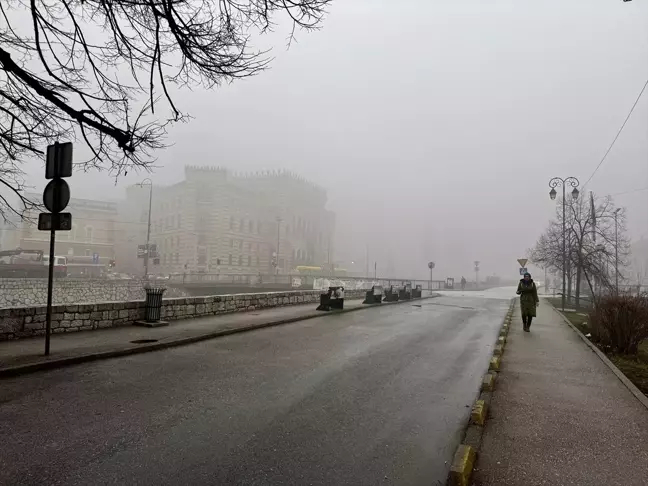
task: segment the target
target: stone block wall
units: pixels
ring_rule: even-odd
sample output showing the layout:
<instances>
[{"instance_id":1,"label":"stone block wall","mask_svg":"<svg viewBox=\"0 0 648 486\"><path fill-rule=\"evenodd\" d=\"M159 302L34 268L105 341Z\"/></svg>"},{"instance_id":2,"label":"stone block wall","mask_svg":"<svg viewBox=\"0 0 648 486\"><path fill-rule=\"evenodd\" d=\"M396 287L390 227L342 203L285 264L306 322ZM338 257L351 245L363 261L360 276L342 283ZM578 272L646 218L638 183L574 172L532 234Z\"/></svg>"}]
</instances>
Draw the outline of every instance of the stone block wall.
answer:
<instances>
[{"instance_id":1,"label":"stone block wall","mask_svg":"<svg viewBox=\"0 0 648 486\"><path fill-rule=\"evenodd\" d=\"M144 287L145 281L137 279L131 280L77 279L60 278L54 280L53 295L53 304L78 304L143 300L145 296ZM0 282L0 309L10 307L23 307L45 305L47 301L47 279L7 278L2 278ZM164 297L183 297L187 294L177 289L168 289Z\"/></svg>"},{"instance_id":2,"label":"stone block wall","mask_svg":"<svg viewBox=\"0 0 648 486\"><path fill-rule=\"evenodd\" d=\"M288 291L279 292L165 299L162 305L162 319L168 321L279 307L306 304L313 304L313 310L319 301L321 291ZM90 304L66 304L52 306L52 333L74 332L130 325L139 320L143 320L145 315L145 301L126 301L124 302L109 302ZM0 341L44 335L45 331L46 306L31 306L0 309ZM349 291L344 294L347 299L362 298L366 295L364 291Z\"/></svg>"}]
</instances>

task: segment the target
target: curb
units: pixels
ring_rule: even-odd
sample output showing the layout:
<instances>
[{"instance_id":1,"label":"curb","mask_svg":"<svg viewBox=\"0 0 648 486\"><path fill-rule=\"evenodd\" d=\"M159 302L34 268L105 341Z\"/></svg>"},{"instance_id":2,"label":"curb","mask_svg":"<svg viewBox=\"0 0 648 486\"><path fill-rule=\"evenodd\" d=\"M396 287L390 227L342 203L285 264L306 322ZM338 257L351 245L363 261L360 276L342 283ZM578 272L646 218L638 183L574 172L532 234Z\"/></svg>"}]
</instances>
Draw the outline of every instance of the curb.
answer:
<instances>
[{"instance_id":1,"label":"curb","mask_svg":"<svg viewBox=\"0 0 648 486\"><path fill-rule=\"evenodd\" d=\"M551 305L552 308L562 319L585 343L601 360L646 409L648 409L648 398L610 361L608 357L575 326L567 319L563 313Z\"/></svg>"},{"instance_id":2,"label":"curb","mask_svg":"<svg viewBox=\"0 0 648 486\"><path fill-rule=\"evenodd\" d=\"M220 337L252 331L316 318L353 312L377 307L402 304L435 298L440 294L434 294L422 298L378 304L370 304L360 307L329 312L323 312L288 318L251 325L233 329L223 329L194 336L115 350L92 353L38 362L0 368L0 378L10 377L69 366L83 363L156 351L195 343Z\"/></svg>"},{"instance_id":3,"label":"curb","mask_svg":"<svg viewBox=\"0 0 648 486\"><path fill-rule=\"evenodd\" d=\"M457 449L451 468L450 477L451 479L449 483L452 486L469 486L470 479L476 458L476 453L475 449L468 445L461 444Z\"/></svg>"},{"instance_id":4,"label":"curb","mask_svg":"<svg viewBox=\"0 0 648 486\"><path fill-rule=\"evenodd\" d=\"M477 452L480 448L485 424L488 417L488 410L505 348L506 338L509 331L516 299L512 298L510 303L509 308L503 320L489 365L488 372L484 375L481 385L481 393L472 407L470 417L463 438L454 455L447 481L447 486L469 486L473 471L477 458Z\"/></svg>"}]
</instances>

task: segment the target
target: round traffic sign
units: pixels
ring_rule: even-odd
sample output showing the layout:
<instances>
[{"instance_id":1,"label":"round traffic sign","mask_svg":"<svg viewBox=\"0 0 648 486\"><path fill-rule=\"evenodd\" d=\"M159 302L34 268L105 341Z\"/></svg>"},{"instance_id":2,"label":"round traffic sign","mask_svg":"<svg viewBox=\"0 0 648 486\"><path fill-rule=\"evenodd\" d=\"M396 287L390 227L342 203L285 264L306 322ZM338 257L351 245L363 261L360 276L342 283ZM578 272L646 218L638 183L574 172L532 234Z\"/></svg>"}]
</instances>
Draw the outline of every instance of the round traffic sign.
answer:
<instances>
[{"instance_id":1,"label":"round traffic sign","mask_svg":"<svg viewBox=\"0 0 648 486\"><path fill-rule=\"evenodd\" d=\"M70 199L70 188L66 181L62 179L52 179L47 185L43 194L43 202L45 206L50 212L55 214L60 212L67 207Z\"/></svg>"},{"instance_id":2,"label":"round traffic sign","mask_svg":"<svg viewBox=\"0 0 648 486\"><path fill-rule=\"evenodd\" d=\"M435 262L429 262L428 264L428 268L433 269L435 268Z\"/></svg>"}]
</instances>

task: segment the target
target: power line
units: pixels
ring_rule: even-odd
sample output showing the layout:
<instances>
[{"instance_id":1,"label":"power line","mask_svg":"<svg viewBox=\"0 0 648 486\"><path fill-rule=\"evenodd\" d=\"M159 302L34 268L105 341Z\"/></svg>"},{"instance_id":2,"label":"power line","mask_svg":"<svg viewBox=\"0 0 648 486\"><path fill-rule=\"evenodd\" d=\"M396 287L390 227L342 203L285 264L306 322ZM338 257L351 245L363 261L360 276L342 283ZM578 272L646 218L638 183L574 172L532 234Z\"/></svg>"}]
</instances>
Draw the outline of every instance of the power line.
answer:
<instances>
[{"instance_id":1,"label":"power line","mask_svg":"<svg viewBox=\"0 0 648 486\"><path fill-rule=\"evenodd\" d=\"M640 188L632 190L611 194L610 196L614 197L617 196L630 194L643 191L648 190L648 187L642 187L644 188Z\"/></svg>"},{"instance_id":2,"label":"power line","mask_svg":"<svg viewBox=\"0 0 648 486\"><path fill-rule=\"evenodd\" d=\"M639 100L648 86L648 79L641 90L634 103L631 109L617 133L615 137L602 158L597 166L583 187L587 186L604 162L612 149L627 123L633 112Z\"/></svg>"}]
</instances>

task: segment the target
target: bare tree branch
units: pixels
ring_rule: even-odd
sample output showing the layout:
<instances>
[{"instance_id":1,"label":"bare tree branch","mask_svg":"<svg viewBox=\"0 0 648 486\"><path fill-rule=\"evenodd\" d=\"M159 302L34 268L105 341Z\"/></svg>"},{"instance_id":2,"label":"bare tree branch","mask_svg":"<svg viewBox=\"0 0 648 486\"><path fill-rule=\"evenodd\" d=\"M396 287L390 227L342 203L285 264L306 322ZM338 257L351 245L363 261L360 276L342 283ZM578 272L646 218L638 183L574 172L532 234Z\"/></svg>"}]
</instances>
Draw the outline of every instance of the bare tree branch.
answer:
<instances>
[{"instance_id":1,"label":"bare tree branch","mask_svg":"<svg viewBox=\"0 0 648 486\"><path fill-rule=\"evenodd\" d=\"M77 164L84 169L109 170L118 177L131 167L147 169L153 164L155 151L163 147L169 124L190 119L173 100L173 88L200 86L208 88L257 74L267 68L270 60L268 53L252 47L251 35L270 31L281 16L292 24L291 39L297 29L318 29L332 0L3 0L0 4L0 175L2 186L14 193L21 193L23 184L21 166L29 157L42 156L45 146L58 140L81 140L90 148L91 158ZM171 114L164 118L156 108L162 100ZM0 198L0 211L10 210L6 200Z\"/></svg>"}]
</instances>

